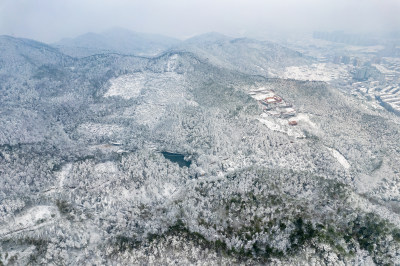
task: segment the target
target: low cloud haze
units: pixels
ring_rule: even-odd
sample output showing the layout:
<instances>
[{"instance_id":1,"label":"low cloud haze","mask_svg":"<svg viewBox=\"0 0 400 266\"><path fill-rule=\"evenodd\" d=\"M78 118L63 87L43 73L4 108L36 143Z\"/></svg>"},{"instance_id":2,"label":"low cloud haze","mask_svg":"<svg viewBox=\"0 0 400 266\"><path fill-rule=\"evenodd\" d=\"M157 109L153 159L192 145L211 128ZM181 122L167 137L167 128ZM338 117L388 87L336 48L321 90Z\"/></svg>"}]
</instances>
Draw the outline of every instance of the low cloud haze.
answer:
<instances>
[{"instance_id":1,"label":"low cloud haze","mask_svg":"<svg viewBox=\"0 0 400 266\"><path fill-rule=\"evenodd\" d=\"M197 34L213 31L234 35L262 32L292 32L322 30L326 31L337 30L342 30L354 32L400 31L400 0L307 0L303 1L293 0L282 1L276 0L269 1L255 0L204 0L200 1L182 0L172 0L168 1L156 0L137 1L133 0L70 0L66 1L56 0L1 0L0 5L0 34L13 35L19 37L25 37L47 42L53 42L65 37L73 37L88 32L100 32L109 28L117 26L140 32L158 33L180 38L184 38Z\"/></svg>"}]
</instances>

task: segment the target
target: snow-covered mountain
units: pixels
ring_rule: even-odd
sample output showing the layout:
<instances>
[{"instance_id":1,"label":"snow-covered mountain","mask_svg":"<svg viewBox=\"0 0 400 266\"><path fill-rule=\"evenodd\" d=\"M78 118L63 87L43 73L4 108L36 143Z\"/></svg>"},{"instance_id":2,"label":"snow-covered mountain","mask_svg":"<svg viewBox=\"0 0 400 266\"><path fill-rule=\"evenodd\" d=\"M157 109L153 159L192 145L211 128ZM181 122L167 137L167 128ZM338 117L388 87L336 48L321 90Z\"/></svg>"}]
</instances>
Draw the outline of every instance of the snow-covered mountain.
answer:
<instances>
[{"instance_id":1,"label":"snow-covered mountain","mask_svg":"<svg viewBox=\"0 0 400 266\"><path fill-rule=\"evenodd\" d=\"M400 264L400 169L399 118L381 109L375 109L359 99L350 97L322 82L273 79L258 74L256 61L275 70L293 58L302 61L303 57L285 48L246 39L231 39L214 33L190 40L181 47L150 57L105 53L79 58L71 58L44 44L6 37L1 55L0 141L0 263L5 264L121 265L154 264L273 264L277 265L332 264ZM246 68L235 67L235 53ZM267 98L276 103L267 106L259 101Z\"/></svg>"},{"instance_id":2,"label":"snow-covered mountain","mask_svg":"<svg viewBox=\"0 0 400 266\"><path fill-rule=\"evenodd\" d=\"M193 52L193 53L215 65L253 75L258 75L271 77L275 77L281 72L284 67L290 66L303 65L312 62L312 59L304 56L300 53L271 42L262 41L246 38L233 38L217 33L207 33L186 40L175 49Z\"/></svg>"},{"instance_id":3,"label":"snow-covered mountain","mask_svg":"<svg viewBox=\"0 0 400 266\"><path fill-rule=\"evenodd\" d=\"M98 54L116 53L132 55L154 56L163 52L172 51L181 51L194 53L198 57L220 67L226 68L254 75L259 75L271 77L279 76L285 67L292 66L303 65L312 62L312 58L306 57L300 53L271 42L262 41L246 38L234 38L218 33L214 32L198 35L183 41L163 36L131 32L120 28L114 28L100 34L94 33L88 33L73 39L64 39L52 45L70 56L81 57Z\"/></svg>"},{"instance_id":4,"label":"snow-covered mountain","mask_svg":"<svg viewBox=\"0 0 400 266\"><path fill-rule=\"evenodd\" d=\"M11 75L27 75L27 72L44 65L61 65L66 64L72 61L72 58L62 53L57 49L43 43L27 39L17 38L9 36L0 36L0 73L6 76Z\"/></svg>"},{"instance_id":5,"label":"snow-covered mountain","mask_svg":"<svg viewBox=\"0 0 400 266\"><path fill-rule=\"evenodd\" d=\"M111 53L111 52L124 54L145 55L155 55L181 42L177 39L155 34L150 34L133 32L122 28L113 28L101 33L87 33L75 38L63 39L53 45L65 53L74 56L79 56L79 57L102 53Z\"/></svg>"}]
</instances>

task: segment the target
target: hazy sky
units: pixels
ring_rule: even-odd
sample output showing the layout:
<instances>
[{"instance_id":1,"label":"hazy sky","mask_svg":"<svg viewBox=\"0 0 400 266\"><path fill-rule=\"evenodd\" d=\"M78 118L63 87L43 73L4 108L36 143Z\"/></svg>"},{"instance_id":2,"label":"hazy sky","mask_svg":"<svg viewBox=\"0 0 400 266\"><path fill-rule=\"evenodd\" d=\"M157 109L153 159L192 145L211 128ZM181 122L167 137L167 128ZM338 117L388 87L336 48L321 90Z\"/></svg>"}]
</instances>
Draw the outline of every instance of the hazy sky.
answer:
<instances>
[{"instance_id":1,"label":"hazy sky","mask_svg":"<svg viewBox=\"0 0 400 266\"><path fill-rule=\"evenodd\" d=\"M400 30L400 0L145 0L141 1L135 0L0 0L0 34L5 34L36 39L47 42L52 42L64 37L73 37L90 31L99 32L117 26L140 32L159 33L176 37L183 38L196 34L213 31L234 35L261 32L331 30L362 31Z\"/></svg>"}]
</instances>

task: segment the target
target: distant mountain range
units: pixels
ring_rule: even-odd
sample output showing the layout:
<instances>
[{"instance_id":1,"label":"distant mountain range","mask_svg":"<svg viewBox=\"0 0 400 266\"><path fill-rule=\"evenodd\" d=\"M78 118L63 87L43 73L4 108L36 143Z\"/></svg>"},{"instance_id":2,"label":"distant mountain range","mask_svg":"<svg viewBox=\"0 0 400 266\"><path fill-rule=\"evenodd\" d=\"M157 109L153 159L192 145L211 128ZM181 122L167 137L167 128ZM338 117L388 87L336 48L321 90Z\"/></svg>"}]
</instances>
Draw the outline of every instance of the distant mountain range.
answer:
<instances>
[{"instance_id":1,"label":"distant mountain range","mask_svg":"<svg viewBox=\"0 0 400 266\"><path fill-rule=\"evenodd\" d=\"M308 63L313 59L304 57L301 53L297 52L274 43L246 38L232 38L219 33L212 32L196 36L183 41L176 39L159 35L139 33L119 28L115 28L101 33L88 33L72 39L64 39L54 44L53 47L57 48L62 52L71 56L78 57L107 53L116 53L129 55L146 56L154 56L168 50L175 51L185 51L194 53L200 58L218 66L250 74L258 74L264 76L275 76L277 68Z\"/></svg>"},{"instance_id":2,"label":"distant mountain range","mask_svg":"<svg viewBox=\"0 0 400 266\"><path fill-rule=\"evenodd\" d=\"M181 42L179 40L174 38L153 34L139 33L120 28L114 28L100 33L86 33L75 38L63 39L53 45L65 53L74 56L84 56L101 53L108 53L112 52L124 54L147 55L155 55Z\"/></svg>"},{"instance_id":3,"label":"distant mountain range","mask_svg":"<svg viewBox=\"0 0 400 266\"><path fill-rule=\"evenodd\" d=\"M0 72L9 75L21 74L32 69L43 65L54 64L62 65L73 60L70 56L61 53L58 49L46 44L32 40L20 38L16 38L9 36L0 36Z\"/></svg>"},{"instance_id":4,"label":"distant mountain range","mask_svg":"<svg viewBox=\"0 0 400 266\"><path fill-rule=\"evenodd\" d=\"M192 52L202 58L207 59L211 63L226 68L249 74L256 74L264 76L275 76L279 70L287 66L309 64L313 59L304 56L300 53L277 44L270 42L257 40L246 38L233 38L217 33L206 33L208 34L199 35L184 41L174 49Z\"/></svg>"}]
</instances>

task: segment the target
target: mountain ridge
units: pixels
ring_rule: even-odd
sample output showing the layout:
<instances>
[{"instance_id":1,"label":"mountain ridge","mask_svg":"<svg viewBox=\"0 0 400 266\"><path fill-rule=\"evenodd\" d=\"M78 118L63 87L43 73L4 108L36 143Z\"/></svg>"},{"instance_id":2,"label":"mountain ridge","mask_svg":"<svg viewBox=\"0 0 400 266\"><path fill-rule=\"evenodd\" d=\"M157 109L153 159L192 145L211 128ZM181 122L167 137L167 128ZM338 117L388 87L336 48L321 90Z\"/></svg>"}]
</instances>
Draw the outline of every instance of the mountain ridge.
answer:
<instances>
[{"instance_id":1,"label":"mountain ridge","mask_svg":"<svg viewBox=\"0 0 400 266\"><path fill-rule=\"evenodd\" d=\"M86 48L88 54L110 52L117 52L125 54L148 55L155 55L161 51L165 50L174 45L180 42L180 41L174 38L164 36L156 34L139 33L120 28L113 28L101 33L87 33L74 38L63 39L53 44L55 46L68 53L75 48L79 54L80 51L84 54Z\"/></svg>"}]
</instances>

